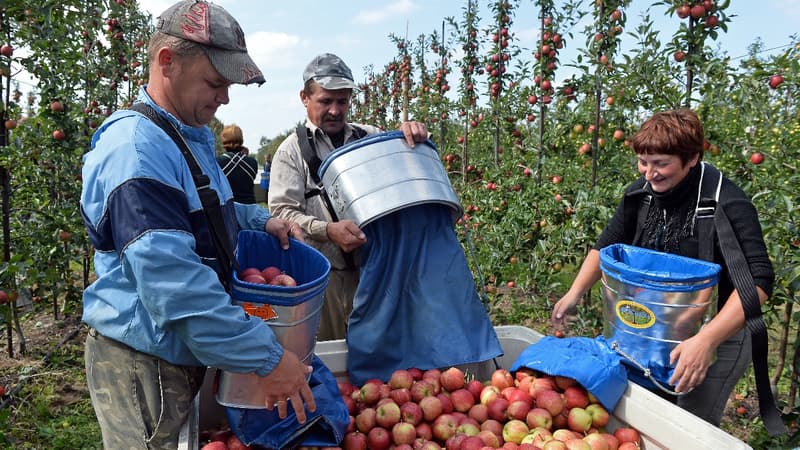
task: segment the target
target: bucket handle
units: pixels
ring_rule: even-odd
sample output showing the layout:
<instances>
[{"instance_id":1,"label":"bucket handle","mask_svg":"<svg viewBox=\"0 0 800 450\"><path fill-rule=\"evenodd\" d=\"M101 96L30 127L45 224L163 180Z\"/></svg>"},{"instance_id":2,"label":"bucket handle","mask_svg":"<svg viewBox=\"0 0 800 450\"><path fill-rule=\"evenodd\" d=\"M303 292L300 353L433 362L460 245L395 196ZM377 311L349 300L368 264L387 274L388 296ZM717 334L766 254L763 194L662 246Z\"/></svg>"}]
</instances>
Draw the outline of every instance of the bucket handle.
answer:
<instances>
[{"instance_id":1,"label":"bucket handle","mask_svg":"<svg viewBox=\"0 0 800 450\"><path fill-rule=\"evenodd\" d=\"M691 388L685 392L677 392L665 387L657 380L652 375L650 369L645 367L621 349L617 341L611 342L611 348L623 357L632 363L658 388L665 393L676 396L682 396L687 394L695 388Z\"/></svg>"}]
</instances>

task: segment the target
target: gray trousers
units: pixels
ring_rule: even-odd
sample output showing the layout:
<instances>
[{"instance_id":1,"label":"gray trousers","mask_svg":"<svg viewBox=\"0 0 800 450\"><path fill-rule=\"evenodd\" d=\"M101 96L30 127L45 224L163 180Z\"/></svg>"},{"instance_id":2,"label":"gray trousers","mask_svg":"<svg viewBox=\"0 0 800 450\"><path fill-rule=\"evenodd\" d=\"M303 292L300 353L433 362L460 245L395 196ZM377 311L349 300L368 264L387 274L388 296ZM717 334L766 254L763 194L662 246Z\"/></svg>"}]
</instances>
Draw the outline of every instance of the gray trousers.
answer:
<instances>
[{"instance_id":1,"label":"gray trousers","mask_svg":"<svg viewBox=\"0 0 800 450\"><path fill-rule=\"evenodd\" d=\"M192 401L202 385L206 367L177 366L153 356L136 351L125 345L103 336L91 328L85 342L85 361L88 386L92 402L102 433L104 448L117 450L140 449L177 449L179 433L191 410Z\"/></svg>"},{"instance_id":2,"label":"gray trousers","mask_svg":"<svg viewBox=\"0 0 800 450\"><path fill-rule=\"evenodd\" d=\"M344 339L346 334L348 320L353 308L353 300L358 286L359 276L359 270L330 270L328 285L324 293L324 301L320 315L320 322L317 337L317 341Z\"/></svg>"},{"instance_id":3,"label":"gray trousers","mask_svg":"<svg viewBox=\"0 0 800 450\"><path fill-rule=\"evenodd\" d=\"M715 426L719 426L727 402L734 388L749 366L752 358L752 345L750 333L743 329L721 344L717 349L716 360L710 367L704 382L689 393L677 398L677 405L690 412Z\"/></svg>"}]
</instances>

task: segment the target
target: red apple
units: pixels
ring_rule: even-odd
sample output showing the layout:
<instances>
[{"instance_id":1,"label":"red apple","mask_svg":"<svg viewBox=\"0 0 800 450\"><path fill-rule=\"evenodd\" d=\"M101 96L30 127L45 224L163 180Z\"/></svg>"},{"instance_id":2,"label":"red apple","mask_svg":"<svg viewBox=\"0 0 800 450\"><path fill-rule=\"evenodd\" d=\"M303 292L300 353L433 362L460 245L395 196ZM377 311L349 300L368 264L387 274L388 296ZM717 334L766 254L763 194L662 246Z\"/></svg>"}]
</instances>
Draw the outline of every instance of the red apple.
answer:
<instances>
[{"instance_id":1,"label":"red apple","mask_svg":"<svg viewBox=\"0 0 800 450\"><path fill-rule=\"evenodd\" d=\"M280 286L292 287L297 286L296 280L292 277L287 274L283 273L274 277L269 284L273 285Z\"/></svg>"},{"instance_id":2,"label":"red apple","mask_svg":"<svg viewBox=\"0 0 800 450\"><path fill-rule=\"evenodd\" d=\"M475 420L480 424L484 423L488 418L488 406L478 403L472 406L467 413L469 417L473 418Z\"/></svg>"},{"instance_id":3,"label":"red apple","mask_svg":"<svg viewBox=\"0 0 800 450\"><path fill-rule=\"evenodd\" d=\"M219 441L213 441L206 444L201 447L201 450L227 450L227 446L225 442Z\"/></svg>"},{"instance_id":4,"label":"red apple","mask_svg":"<svg viewBox=\"0 0 800 450\"><path fill-rule=\"evenodd\" d=\"M449 395L441 392L435 395L440 401L442 405L442 413L450 413L454 412L454 407Z\"/></svg>"},{"instance_id":5,"label":"red apple","mask_svg":"<svg viewBox=\"0 0 800 450\"><path fill-rule=\"evenodd\" d=\"M533 401L533 398L529 392L529 389L523 389L519 387L515 388L510 388L505 394L505 398L512 403L516 401L522 401L526 402L530 405Z\"/></svg>"},{"instance_id":6,"label":"red apple","mask_svg":"<svg viewBox=\"0 0 800 450\"><path fill-rule=\"evenodd\" d=\"M480 381L473 379L466 384L466 388L472 393L475 398L475 402L479 402L482 390L483 390L484 386Z\"/></svg>"},{"instance_id":7,"label":"red apple","mask_svg":"<svg viewBox=\"0 0 800 450\"><path fill-rule=\"evenodd\" d=\"M501 391L506 388L514 386L514 381L513 377L507 369L501 369L503 368L494 370L491 376L491 385L497 388Z\"/></svg>"},{"instance_id":8,"label":"red apple","mask_svg":"<svg viewBox=\"0 0 800 450\"><path fill-rule=\"evenodd\" d=\"M18 124L16 120L12 119L7 119L4 123L6 131L7 130L12 130L16 128Z\"/></svg>"},{"instance_id":9,"label":"red apple","mask_svg":"<svg viewBox=\"0 0 800 450\"><path fill-rule=\"evenodd\" d=\"M475 436L467 436L461 443L459 446L459 450L480 450L484 447L484 443L479 437Z\"/></svg>"},{"instance_id":10,"label":"red apple","mask_svg":"<svg viewBox=\"0 0 800 450\"><path fill-rule=\"evenodd\" d=\"M759 152L755 152L751 154L750 160L752 164L758 165L762 163L764 163L763 162L765 158L763 153Z\"/></svg>"},{"instance_id":11,"label":"red apple","mask_svg":"<svg viewBox=\"0 0 800 450\"><path fill-rule=\"evenodd\" d=\"M260 275L254 274L250 274L252 275L248 275L242 280L249 283L258 284L267 284L266 280Z\"/></svg>"},{"instance_id":12,"label":"red apple","mask_svg":"<svg viewBox=\"0 0 800 450\"><path fill-rule=\"evenodd\" d=\"M342 444L343 450L367 450L367 435L363 433L359 432L350 432L346 434Z\"/></svg>"},{"instance_id":13,"label":"red apple","mask_svg":"<svg viewBox=\"0 0 800 450\"><path fill-rule=\"evenodd\" d=\"M443 388L450 392L463 388L465 384L464 372L460 369L456 367L451 367L443 371L440 377L440 383Z\"/></svg>"},{"instance_id":14,"label":"red apple","mask_svg":"<svg viewBox=\"0 0 800 450\"><path fill-rule=\"evenodd\" d=\"M584 408L578 407L574 407L569 410L567 421L569 429L577 432L584 433L589 430L592 424L592 417Z\"/></svg>"},{"instance_id":15,"label":"red apple","mask_svg":"<svg viewBox=\"0 0 800 450\"><path fill-rule=\"evenodd\" d=\"M546 409L554 418L564 410L565 402L561 394L553 390L545 390L540 392L536 396L536 406Z\"/></svg>"},{"instance_id":16,"label":"red apple","mask_svg":"<svg viewBox=\"0 0 800 450\"><path fill-rule=\"evenodd\" d=\"M500 389L492 385L488 385L483 388L480 394L480 402L488 406L489 403L495 399L500 397Z\"/></svg>"},{"instance_id":17,"label":"red apple","mask_svg":"<svg viewBox=\"0 0 800 450\"><path fill-rule=\"evenodd\" d=\"M52 132L52 138L58 141L63 141L66 137L65 133L62 130L58 129Z\"/></svg>"},{"instance_id":18,"label":"red apple","mask_svg":"<svg viewBox=\"0 0 800 450\"><path fill-rule=\"evenodd\" d=\"M253 447L244 444L235 434L232 434L226 442L227 450L248 450Z\"/></svg>"},{"instance_id":19,"label":"red apple","mask_svg":"<svg viewBox=\"0 0 800 450\"><path fill-rule=\"evenodd\" d=\"M509 404L508 400L502 397L498 397L487 404L488 412L489 417L496 420L503 422L507 420L507 411Z\"/></svg>"},{"instance_id":20,"label":"red apple","mask_svg":"<svg viewBox=\"0 0 800 450\"><path fill-rule=\"evenodd\" d=\"M55 101L54 101L50 104L50 108L52 112L60 112L64 111L64 107L63 103L57 100Z\"/></svg>"},{"instance_id":21,"label":"red apple","mask_svg":"<svg viewBox=\"0 0 800 450\"><path fill-rule=\"evenodd\" d=\"M619 440L620 444L627 442L632 442L636 444L641 444L640 434L636 429L629 427L621 427L614 430L613 435Z\"/></svg>"},{"instance_id":22,"label":"red apple","mask_svg":"<svg viewBox=\"0 0 800 450\"><path fill-rule=\"evenodd\" d=\"M604 432L605 433L601 433L601 435L607 442L609 450L618 450L619 445L619 441L614 435L610 433Z\"/></svg>"},{"instance_id":23,"label":"red apple","mask_svg":"<svg viewBox=\"0 0 800 450\"><path fill-rule=\"evenodd\" d=\"M529 429L526 423L520 420L512 419L505 423L503 429L502 433L504 441L509 442L513 442L519 444L522 440L528 433Z\"/></svg>"},{"instance_id":24,"label":"red apple","mask_svg":"<svg viewBox=\"0 0 800 450\"><path fill-rule=\"evenodd\" d=\"M568 410L574 407L586 408L589 404L589 399L586 390L582 386L578 385L568 386L564 391L563 394L565 401L565 406Z\"/></svg>"},{"instance_id":25,"label":"red apple","mask_svg":"<svg viewBox=\"0 0 800 450\"><path fill-rule=\"evenodd\" d=\"M244 280L247 276L254 275L258 275L263 277L260 270L254 267L247 267L238 274L239 279Z\"/></svg>"},{"instance_id":26,"label":"red apple","mask_svg":"<svg viewBox=\"0 0 800 450\"><path fill-rule=\"evenodd\" d=\"M608 411L600 403L594 403L589 405L585 408L592 418L592 426L598 428L606 426L610 418Z\"/></svg>"},{"instance_id":27,"label":"red apple","mask_svg":"<svg viewBox=\"0 0 800 450\"><path fill-rule=\"evenodd\" d=\"M414 381L413 377L410 372L404 369L396 369L391 375L388 383L392 389L398 389L403 388L410 389Z\"/></svg>"},{"instance_id":28,"label":"red apple","mask_svg":"<svg viewBox=\"0 0 800 450\"><path fill-rule=\"evenodd\" d=\"M481 430L476 436L482 440L485 447L496 448L500 448L501 444L500 436L496 435L494 432L487 430Z\"/></svg>"},{"instance_id":29,"label":"red apple","mask_svg":"<svg viewBox=\"0 0 800 450\"><path fill-rule=\"evenodd\" d=\"M706 11L704 6L702 4L698 4L691 7L690 11L690 15L694 18L697 19L701 18L705 15Z\"/></svg>"},{"instance_id":30,"label":"red apple","mask_svg":"<svg viewBox=\"0 0 800 450\"><path fill-rule=\"evenodd\" d=\"M503 426L505 422L501 422L490 418L481 423L481 430L487 430L492 432L498 436L502 438L502 432Z\"/></svg>"},{"instance_id":31,"label":"red apple","mask_svg":"<svg viewBox=\"0 0 800 450\"><path fill-rule=\"evenodd\" d=\"M401 445L406 444L410 445L413 444L417 437L416 433L416 429L413 424L406 422L397 422L392 428L391 435L392 433L392 439L395 445Z\"/></svg>"},{"instance_id":32,"label":"red apple","mask_svg":"<svg viewBox=\"0 0 800 450\"><path fill-rule=\"evenodd\" d=\"M375 409L370 407L365 407L355 418L355 424L357 430L363 433L367 433L376 426L376 415L377 413Z\"/></svg>"},{"instance_id":33,"label":"red apple","mask_svg":"<svg viewBox=\"0 0 800 450\"><path fill-rule=\"evenodd\" d=\"M401 421L410 423L415 426L422 422L424 417L424 413L422 408L420 404L409 401L401 405L400 404L401 417Z\"/></svg>"},{"instance_id":34,"label":"red apple","mask_svg":"<svg viewBox=\"0 0 800 450\"><path fill-rule=\"evenodd\" d=\"M383 428L379 427L373 427L369 432L367 436L368 448L372 450L383 450L388 449L391 445L391 433L387 430Z\"/></svg>"},{"instance_id":35,"label":"red apple","mask_svg":"<svg viewBox=\"0 0 800 450\"><path fill-rule=\"evenodd\" d=\"M416 368L410 368L408 369L407 369L412 376L412 378L416 381L422 379L423 373L422 369Z\"/></svg>"},{"instance_id":36,"label":"red apple","mask_svg":"<svg viewBox=\"0 0 800 450\"><path fill-rule=\"evenodd\" d=\"M13 47L9 44L3 44L0 48L0 52L3 56L10 57L12 56L14 51Z\"/></svg>"},{"instance_id":37,"label":"red apple","mask_svg":"<svg viewBox=\"0 0 800 450\"><path fill-rule=\"evenodd\" d=\"M467 420L467 421L459 423L456 429L456 433L460 433L469 436L475 436L481 431L480 426L470 419Z\"/></svg>"},{"instance_id":38,"label":"red apple","mask_svg":"<svg viewBox=\"0 0 800 450\"><path fill-rule=\"evenodd\" d=\"M261 276L269 283L277 276L283 272L277 267L273 266L269 266L260 271Z\"/></svg>"},{"instance_id":39,"label":"red apple","mask_svg":"<svg viewBox=\"0 0 800 450\"><path fill-rule=\"evenodd\" d=\"M450 399L453 405L454 410L465 413L469 411L475 403L475 399L471 392L464 388L461 388L451 392Z\"/></svg>"},{"instance_id":40,"label":"red apple","mask_svg":"<svg viewBox=\"0 0 800 450\"><path fill-rule=\"evenodd\" d=\"M418 439L427 440L432 440L433 438L432 427L430 423L426 422L420 422L415 428Z\"/></svg>"},{"instance_id":41,"label":"red apple","mask_svg":"<svg viewBox=\"0 0 800 450\"><path fill-rule=\"evenodd\" d=\"M401 411L399 406L390 399L387 402L376 407L376 421L377 425L388 430L392 429L393 426L401 420Z\"/></svg>"},{"instance_id":42,"label":"red apple","mask_svg":"<svg viewBox=\"0 0 800 450\"><path fill-rule=\"evenodd\" d=\"M401 388L397 389L392 389L389 394L390 398L396 403L400 406L404 405L406 403L411 401L411 397L410 390L406 388Z\"/></svg>"},{"instance_id":43,"label":"red apple","mask_svg":"<svg viewBox=\"0 0 800 450\"><path fill-rule=\"evenodd\" d=\"M577 384L577 381L569 377L560 376L553 377L555 383L557 387L563 391L568 387L572 386Z\"/></svg>"},{"instance_id":44,"label":"red apple","mask_svg":"<svg viewBox=\"0 0 800 450\"><path fill-rule=\"evenodd\" d=\"M430 381L425 379L423 375L423 379L414 382L411 387L410 390L412 400L416 402L420 402L424 397L435 395L433 386Z\"/></svg>"},{"instance_id":45,"label":"red apple","mask_svg":"<svg viewBox=\"0 0 800 450\"><path fill-rule=\"evenodd\" d=\"M454 436L458 425L456 417L451 414L442 414L434 420L432 427L432 432L434 438L441 442L447 441L450 437Z\"/></svg>"},{"instance_id":46,"label":"red apple","mask_svg":"<svg viewBox=\"0 0 800 450\"><path fill-rule=\"evenodd\" d=\"M591 450L590 445L580 437L573 437L573 438L566 440L564 444L567 450Z\"/></svg>"},{"instance_id":47,"label":"red apple","mask_svg":"<svg viewBox=\"0 0 800 450\"><path fill-rule=\"evenodd\" d=\"M608 441L599 432L594 432L586 435L583 439L589 446L591 450L610 450Z\"/></svg>"},{"instance_id":48,"label":"red apple","mask_svg":"<svg viewBox=\"0 0 800 450\"><path fill-rule=\"evenodd\" d=\"M776 75L771 76L768 83L770 88L775 89L779 87L782 84L784 80L782 76L780 74L776 74Z\"/></svg>"},{"instance_id":49,"label":"red apple","mask_svg":"<svg viewBox=\"0 0 800 450\"><path fill-rule=\"evenodd\" d=\"M523 400L516 400L512 402L511 401L507 409L507 415L509 419L515 419L525 421L528 414L531 409L531 403L527 402Z\"/></svg>"},{"instance_id":50,"label":"red apple","mask_svg":"<svg viewBox=\"0 0 800 450\"><path fill-rule=\"evenodd\" d=\"M539 427L544 428L548 430L552 430L552 416L549 411L543 408L537 407L530 410L526 416L525 420L529 428L533 429Z\"/></svg>"},{"instance_id":51,"label":"red apple","mask_svg":"<svg viewBox=\"0 0 800 450\"><path fill-rule=\"evenodd\" d=\"M425 421L432 422L438 417L443 414L442 402L438 397L434 396L426 396L421 399L418 403L419 407L421 408L423 417Z\"/></svg>"}]
</instances>

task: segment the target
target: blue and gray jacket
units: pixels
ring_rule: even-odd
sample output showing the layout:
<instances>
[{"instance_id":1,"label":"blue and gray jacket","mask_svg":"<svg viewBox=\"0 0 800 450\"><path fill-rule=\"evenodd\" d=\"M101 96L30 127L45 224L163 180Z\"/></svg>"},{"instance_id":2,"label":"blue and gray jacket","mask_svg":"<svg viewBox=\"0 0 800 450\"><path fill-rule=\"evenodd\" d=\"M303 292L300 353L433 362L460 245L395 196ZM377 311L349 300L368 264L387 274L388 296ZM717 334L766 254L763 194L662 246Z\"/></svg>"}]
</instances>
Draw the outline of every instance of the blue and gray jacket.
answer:
<instances>
[{"instance_id":1,"label":"blue and gray jacket","mask_svg":"<svg viewBox=\"0 0 800 450\"><path fill-rule=\"evenodd\" d=\"M83 321L103 335L140 351L180 365L217 367L234 372L266 375L276 366L283 354L283 349L270 329L261 319L248 317L240 307L233 305L218 277L214 246L190 170L176 144L157 125L138 113L128 110L120 110L111 115L93 135L91 151L84 156L81 212L96 252L94 262L97 280L84 291ZM215 158L213 134L208 127L193 128L183 124L154 103L142 88L138 100L147 103L177 126L220 198L229 236L233 243L239 229L263 230L270 214L260 206L234 203L231 189Z\"/></svg>"}]
</instances>

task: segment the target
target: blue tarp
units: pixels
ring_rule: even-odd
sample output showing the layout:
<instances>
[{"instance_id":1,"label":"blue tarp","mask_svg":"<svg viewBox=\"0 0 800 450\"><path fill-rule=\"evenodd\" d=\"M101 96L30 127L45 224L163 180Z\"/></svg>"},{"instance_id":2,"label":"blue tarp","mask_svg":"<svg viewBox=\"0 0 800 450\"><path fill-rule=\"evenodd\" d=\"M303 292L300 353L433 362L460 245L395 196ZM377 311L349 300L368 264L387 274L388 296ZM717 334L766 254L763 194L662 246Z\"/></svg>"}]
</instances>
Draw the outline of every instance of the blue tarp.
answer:
<instances>
[{"instance_id":1,"label":"blue tarp","mask_svg":"<svg viewBox=\"0 0 800 450\"><path fill-rule=\"evenodd\" d=\"M227 419L231 429L246 445L257 445L271 449L294 448L301 445L307 447L336 447L343 439L350 421L350 416L347 408L341 397L335 377L319 358L314 354L312 362L313 372L309 381L317 408L315 412L306 411L307 421L301 425L297 421L295 412L289 404L288 415L285 419L279 419L277 409L271 411L264 409L247 409L226 407Z\"/></svg>"},{"instance_id":2,"label":"blue tarp","mask_svg":"<svg viewBox=\"0 0 800 450\"><path fill-rule=\"evenodd\" d=\"M613 410L627 387L627 372L620 356L612 350L602 336L592 339L585 337L557 338L547 335L521 352L509 370L513 372L525 367L554 376L563 376L573 378L595 396L608 411Z\"/></svg>"},{"instance_id":3,"label":"blue tarp","mask_svg":"<svg viewBox=\"0 0 800 450\"><path fill-rule=\"evenodd\" d=\"M361 249L361 273L347 334L348 356L348 373L352 382L359 385L371 378L388 379L394 370L416 367L424 370L489 360L502 354L502 349L487 312L479 297L464 253L453 227L450 207L438 204L422 204L405 208L375 220L364 227L368 242Z\"/></svg>"}]
</instances>

